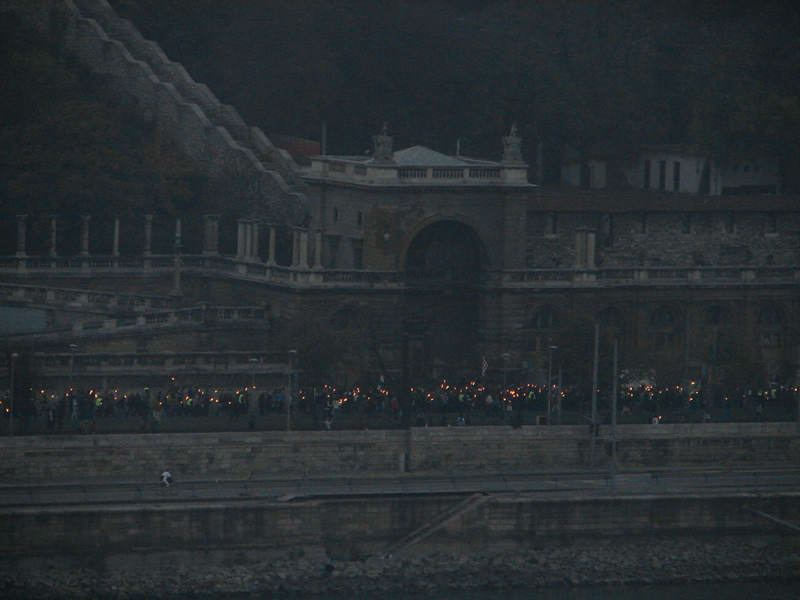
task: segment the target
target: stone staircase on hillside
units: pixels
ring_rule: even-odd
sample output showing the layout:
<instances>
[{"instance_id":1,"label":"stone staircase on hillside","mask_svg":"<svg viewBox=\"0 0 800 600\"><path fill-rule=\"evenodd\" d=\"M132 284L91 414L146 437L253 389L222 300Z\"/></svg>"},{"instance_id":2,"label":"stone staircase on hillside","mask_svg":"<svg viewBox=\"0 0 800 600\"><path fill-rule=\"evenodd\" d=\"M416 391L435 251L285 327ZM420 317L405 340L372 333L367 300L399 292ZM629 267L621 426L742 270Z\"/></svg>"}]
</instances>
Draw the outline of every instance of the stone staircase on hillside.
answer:
<instances>
[{"instance_id":1,"label":"stone staircase on hillside","mask_svg":"<svg viewBox=\"0 0 800 600\"><path fill-rule=\"evenodd\" d=\"M276 148L259 129L248 127L232 107L221 104L206 86L194 82L182 66L169 60L157 44L145 40L130 22L120 18L104 0L6 0L0 7L0 12L12 12L44 39L65 51L91 72L104 78L108 92L131 103L145 118L156 122L161 130L172 139L185 155L205 167L213 182L211 190L218 202L242 214L296 224L306 221L309 210L309 200L302 182L290 157Z\"/></svg>"},{"instance_id":2,"label":"stone staircase on hillside","mask_svg":"<svg viewBox=\"0 0 800 600\"><path fill-rule=\"evenodd\" d=\"M133 57L148 64L154 73L161 81L172 84L186 101L197 105L213 124L225 128L237 143L252 151L257 159L268 169L278 171L296 193L306 193L306 185L298 174L298 166L287 152L274 146L260 128L248 126L233 106L221 103L206 85L193 80L182 64L171 61L156 42L145 39L132 22L119 16L106 0L72 0L83 16L93 19L99 24L110 38L121 41Z\"/></svg>"}]
</instances>

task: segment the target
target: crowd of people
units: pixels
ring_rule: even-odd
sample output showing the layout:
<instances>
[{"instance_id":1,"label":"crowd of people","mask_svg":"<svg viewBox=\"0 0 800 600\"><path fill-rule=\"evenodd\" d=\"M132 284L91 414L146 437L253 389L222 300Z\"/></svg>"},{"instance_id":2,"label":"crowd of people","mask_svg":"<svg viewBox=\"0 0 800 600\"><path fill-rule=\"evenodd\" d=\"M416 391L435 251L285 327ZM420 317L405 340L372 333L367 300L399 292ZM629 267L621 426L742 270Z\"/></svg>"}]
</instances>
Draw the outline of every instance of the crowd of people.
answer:
<instances>
[{"instance_id":1,"label":"crowd of people","mask_svg":"<svg viewBox=\"0 0 800 600\"><path fill-rule=\"evenodd\" d=\"M303 419L316 428L356 427L365 428L378 421L384 426L464 426L472 424L505 424L518 427L528 422L561 423L564 412L587 418L590 413L590 392L573 387L527 383L504 385L472 380L444 380L409 386L404 394L391 391L382 380L371 386L359 385L340 387L329 384L297 387L290 398L287 388L258 388L254 385L223 389L181 384L173 380L161 389L144 388L125 391L118 389L71 388L57 392L45 389L31 390L27 398L17 398L15 414L24 433L33 422L45 421L48 432L71 430L70 424L82 424L95 431L98 419L138 418L146 428L155 429L173 417L218 417L230 421L245 420L254 428L258 418L283 413L290 419ZM728 420L734 411L753 420L763 420L766 407L779 408L788 416L798 407L798 386L775 385L727 393L717 389L707 391L692 382L688 385L668 385L632 384L619 386L618 415L622 421L638 418L651 422ZM609 392L597 394L599 410L606 421L611 404ZM10 413L9 397L7 392L0 400L0 411Z\"/></svg>"}]
</instances>

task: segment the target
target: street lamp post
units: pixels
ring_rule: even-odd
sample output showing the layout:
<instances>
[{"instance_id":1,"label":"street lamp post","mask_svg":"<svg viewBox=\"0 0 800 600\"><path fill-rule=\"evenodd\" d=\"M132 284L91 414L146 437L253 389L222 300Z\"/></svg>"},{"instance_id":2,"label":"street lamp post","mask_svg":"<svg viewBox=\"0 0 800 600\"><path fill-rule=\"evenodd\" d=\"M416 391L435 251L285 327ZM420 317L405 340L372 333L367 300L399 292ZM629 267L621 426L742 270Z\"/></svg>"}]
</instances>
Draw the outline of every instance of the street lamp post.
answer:
<instances>
[{"instance_id":1,"label":"street lamp post","mask_svg":"<svg viewBox=\"0 0 800 600\"><path fill-rule=\"evenodd\" d=\"M617 456L616 437L617 413L618 379L618 339L616 336L613 341L613 366L612 389L611 424L611 430L610 434L611 440L611 449L612 455L610 465L610 481L612 489L615 489L616 485Z\"/></svg>"},{"instance_id":2,"label":"street lamp post","mask_svg":"<svg viewBox=\"0 0 800 600\"><path fill-rule=\"evenodd\" d=\"M252 357L248 360L251 364L252 369L251 371L252 379L251 381L252 387L254 390L256 386L255 384L255 380L256 364L260 362L259 358L257 357Z\"/></svg>"},{"instance_id":3,"label":"street lamp post","mask_svg":"<svg viewBox=\"0 0 800 600\"><path fill-rule=\"evenodd\" d=\"M558 347L554 345L550 345L548 348L548 382L547 405L547 424L550 425L551 414L552 394L552 357L553 351L557 349Z\"/></svg>"},{"instance_id":4,"label":"street lamp post","mask_svg":"<svg viewBox=\"0 0 800 600\"><path fill-rule=\"evenodd\" d=\"M289 431L291 426L291 406L294 394L294 364L297 354L297 350L293 349L288 350L289 364L289 369L288 392L286 404L286 430Z\"/></svg>"},{"instance_id":5,"label":"street lamp post","mask_svg":"<svg viewBox=\"0 0 800 600\"><path fill-rule=\"evenodd\" d=\"M10 406L9 435L14 436L14 376L15 362L18 357L18 353L12 353L10 356Z\"/></svg>"},{"instance_id":6,"label":"street lamp post","mask_svg":"<svg viewBox=\"0 0 800 600\"><path fill-rule=\"evenodd\" d=\"M74 357L75 351L78 347L77 344L73 343L69 344L70 354L70 363L69 380L70 392L72 392L73 385L74 363Z\"/></svg>"},{"instance_id":7,"label":"street lamp post","mask_svg":"<svg viewBox=\"0 0 800 600\"><path fill-rule=\"evenodd\" d=\"M598 371L599 355L599 331L600 327L599 323L595 323L594 334L593 372L592 379L591 408L591 423L592 427L591 442L591 459L590 463L594 465L595 450L598 425L597 402Z\"/></svg>"},{"instance_id":8,"label":"street lamp post","mask_svg":"<svg viewBox=\"0 0 800 600\"><path fill-rule=\"evenodd\" d=\"M502 353L503 367L503 394L505 394L506 386L507 363L511 356L508 352Z\"/></svg>"}]
</instances>

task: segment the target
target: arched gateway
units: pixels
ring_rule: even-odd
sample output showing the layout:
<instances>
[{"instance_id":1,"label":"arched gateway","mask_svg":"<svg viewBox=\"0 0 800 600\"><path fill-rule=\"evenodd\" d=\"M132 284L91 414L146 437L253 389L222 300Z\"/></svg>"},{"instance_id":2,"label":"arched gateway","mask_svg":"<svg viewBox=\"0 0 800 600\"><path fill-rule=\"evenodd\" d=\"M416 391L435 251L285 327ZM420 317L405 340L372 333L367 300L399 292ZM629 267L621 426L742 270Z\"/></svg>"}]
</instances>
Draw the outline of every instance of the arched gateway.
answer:
<instances>
[{"instance_id":1,"label":"arched gateway","mask_svg":"<svg viewBox=\"0 0 800 600\"><path fill-rule=\"evenodd\" d=\"M404 326L408 341L407 367L411 375L417 376L465 374L477 368L477 345L480 333L481 295L478 289L484 277L486 260L483 244L474 229L456 220L441 220L426 226L415 235L408 247L405 259L405 274L407 285Z\"/></svg>"}]
</instances>

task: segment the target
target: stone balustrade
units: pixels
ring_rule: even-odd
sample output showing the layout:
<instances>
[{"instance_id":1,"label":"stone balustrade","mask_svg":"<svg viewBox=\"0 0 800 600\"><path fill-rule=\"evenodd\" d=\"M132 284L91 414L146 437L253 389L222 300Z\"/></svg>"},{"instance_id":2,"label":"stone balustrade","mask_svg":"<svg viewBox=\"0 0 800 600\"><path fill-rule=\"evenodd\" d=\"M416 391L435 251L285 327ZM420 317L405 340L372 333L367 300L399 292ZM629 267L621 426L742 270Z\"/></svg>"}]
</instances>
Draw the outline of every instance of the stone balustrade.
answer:
<instances>
[{"instance_id":1,"label":"stone balustrade","mask_svg":"<svg viewBox=\"0 0 800 600\"><path fill-rule=\"evenodd\" d=\"M486 165L447 167L403 166L370 162L365 159L336 160L330 157L316 157L306 172L308 179L328 179L336 181L387 185L409 185L470 186L503 185L527 186L527 165L504 165L500 166Z\"/></svg>"},{"instance_id":2,"label":"stone balustrade","mask_svg":"<svg viewBox=\"0 0 800 600\"><path fill-rule=\"evenodd\" d=\"M685 285L800 284L800 267L743 265L719 267L660 267L560 268L490 271L481 278L485 285L492 287L592 287L626 285ZM400 271L336 270L305 266L283 266L263 261L253 256L242 257L204 254L182 255L182 272L187 273L200 273L303 287L380 287L399 288L414 282L430 283L444 279L433 274L419 273L411 274ZM19 257L0 257L0 273L31 275L54 274L84 276L88 275L141 274L173 271L175 267L174 255L150 255L121 259L105 256L93 256L81 258ZM43 292L17 292L21 300L30 300ZM0 294L9 297L8 287L19 288L17 284L0 284ZM155 308L151 301L146 308ZM86 293L73 290L75 294Z\"/></svg>"},{"instance_id":3,"label":"stone balustrade","mask_svg":"<svg viewBox=\"0 0 800 600\"><path fill-rule=\"evenodd\" d=\"M43 378L60 378L72 376L82 378L134 375L190 375L194 374L259 375L288 373L286 353L253 351L198 351L194 352L113 352L91 353L32 353L31 358L31 369ZM0 358L0 378L8 377L8 358L4 354Z\"/></svg>"},{"instance_id":4,"label":"stone balustrade","mask_svg":"<svg viewBox=\"0 0 800 600\"><path fill-rule=\"evenodd\" d=\"M0 299L6 302L33 305L45 305L64 308L84 309L88 308L105 311L122 311L141 312L149 310L175 307L175 299L167 297L139 294L128 294L104 291L96 291L81 289L59 288L54 287L5 282L0 284Z\"/></svg>"}]
</instances>

